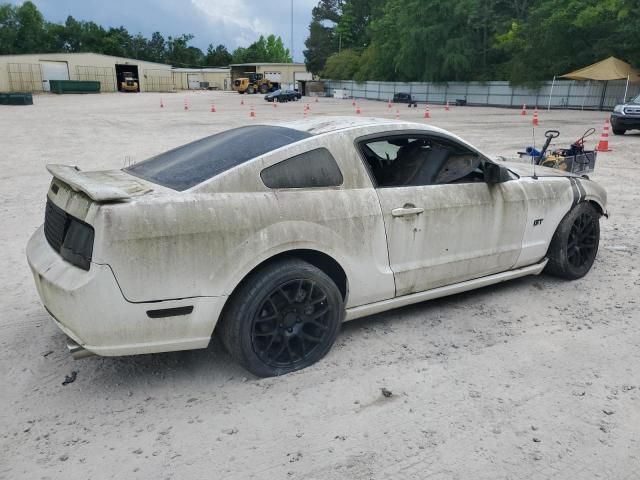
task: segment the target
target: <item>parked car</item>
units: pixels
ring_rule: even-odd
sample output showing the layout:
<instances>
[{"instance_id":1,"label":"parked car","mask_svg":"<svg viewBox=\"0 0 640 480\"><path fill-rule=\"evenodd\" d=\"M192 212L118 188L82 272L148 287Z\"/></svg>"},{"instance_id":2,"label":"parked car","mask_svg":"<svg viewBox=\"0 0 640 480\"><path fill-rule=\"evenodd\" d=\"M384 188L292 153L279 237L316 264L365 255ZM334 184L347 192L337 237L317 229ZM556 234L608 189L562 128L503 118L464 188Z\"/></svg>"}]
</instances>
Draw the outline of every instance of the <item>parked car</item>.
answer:
<instances>
[{"instance_id":1,"label":"parked car","mask_svg":"<svg viewBox=\"0 0 640 480\"><path fill-rule=\"evenodd\" d=\"M423 124L356 117L323 117L289 124L248 126L220 132L120 170L86 172L72 166L48 165L53 178L47 193L44 223L29 240L26 252L40 298L57 325L69 338L69 347L76 358L93 354L111 356L205 348L217 334L234 359L258 376L279 375L303 368L323 358L334 342L343 321L544 271L568 279L579 279L591 269L599 246L599 218L606 213L606 193L595 181L555 169L494 160L452 133Z\"/></svg>"},{"instance_id":2,"label":"parked car","mask_svg":"<svg viewBox=\"0 0 640 480\"><path fill-rule=\"evenodd\" d=\"M296 101L300 99L302 95L298 91L292 90L288 90L280 89L265 95L264 99L269 102L273 102L276 101L280 103L291 101Z\"/></svg>"},{"instance_id":3,"label":"parked car","mask_svg":"<svg viewBox=\"0 0 640 480\"><path fill-rule=\"evenodd\" d=\"M610 118L612 132L617 135L623 135L628 130L640 129L640 94L626 103L615 106Z\"/></svg>"},{"instance_id":4,"label":"parked car","mask_svg":"<svg viewBox=\"0 0 640 480\"><path fill-rule=\"evenodd\" d=\"M393 102L396 103L407 103L409 107L413 106L414 108L417 107L417 102L412 98L411 94L407 93L396 93L393 98Z\"/></svg>"}]
</instances>

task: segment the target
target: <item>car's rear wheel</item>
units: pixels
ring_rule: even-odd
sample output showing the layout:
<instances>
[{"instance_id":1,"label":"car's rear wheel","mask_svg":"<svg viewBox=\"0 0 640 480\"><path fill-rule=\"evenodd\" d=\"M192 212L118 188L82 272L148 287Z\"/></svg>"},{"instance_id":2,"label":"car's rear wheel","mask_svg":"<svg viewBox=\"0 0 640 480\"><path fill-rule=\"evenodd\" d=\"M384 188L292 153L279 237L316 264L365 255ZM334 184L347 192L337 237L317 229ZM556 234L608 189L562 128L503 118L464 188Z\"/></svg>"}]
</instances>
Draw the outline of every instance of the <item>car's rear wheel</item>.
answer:
<instances>
[{"instance_id":1,"label":"car's rear wheel","mask_svg":"<svg viewBox=\"0 0 640 480\"><path fill-rule=\"evenodd\" d=\"M578 204L566 214L553 236L547 255L549 260L544 272L571 280L583 277L592 267L598 250L600 234L599 220L600 215L590 203L584 202Z\"/></svg>"},{"instance_id":2,"label":"car's rear wheel","mask_svg":"<svg viewBox=\"0 0 640 480\"><path fill-rule=\"evenodd\" d=\"M267 266L252 274L233 295L218 328L222 341L231 356L253 374L264 377L281 375L304 368L318 361L329 351L337 336L343 318L344 310L342 295L336 285L323 271L308 263L297 259L288 259Z\"/></svg>"}]
</instances>

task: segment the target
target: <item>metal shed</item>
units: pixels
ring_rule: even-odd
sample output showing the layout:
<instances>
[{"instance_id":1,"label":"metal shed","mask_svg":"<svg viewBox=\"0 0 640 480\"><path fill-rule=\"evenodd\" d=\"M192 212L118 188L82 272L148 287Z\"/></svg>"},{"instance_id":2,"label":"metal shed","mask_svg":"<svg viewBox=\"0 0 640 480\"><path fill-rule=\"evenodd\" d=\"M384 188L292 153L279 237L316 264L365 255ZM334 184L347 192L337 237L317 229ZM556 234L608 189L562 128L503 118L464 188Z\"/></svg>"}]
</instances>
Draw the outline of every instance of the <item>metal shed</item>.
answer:
<instances>
[{"instance_id":1,"label":"metal shed","mask_svg":"<svg viewBox=\"0 0 640 480\"><path fill-rule=\"evenodd\" d=\"M11 92L45 92L50 90L50 80L71 80L100 81L102 92L117 92L121 78L125 72L130 72L138 78L140 91L171 91L175 89L170 65L156 63L127 58L91 53L51 53L43 54L5 55L0 57L0 91Z\"/></svg>"},{"instance_id":2,"label":"metal shed","mask_svg":"<svg viewBox=\"0 0 640 480\"><path fill-rule=\"evenodd\" d=\"M200 89L205 88L219 90L231 90L230 68L174 68L172 71L175 88L180 90L195 89ZM202 86L203 83L208 84L207 88Z\"/></svg>"},{"instance_id":3,"label":"metal shed","mask_svg":"<svg viewBox=\"0 0 640 480\"><path fill-rule=\"evenodd\" d=\"M313 79L312 75L307 69L305 63L248 63L244 64L231 64L231 80L242 77L251 72L257 73L261 73L277 82L287 86L298 88L298 83L308 81Z\"/></svg>"}]
</instances>

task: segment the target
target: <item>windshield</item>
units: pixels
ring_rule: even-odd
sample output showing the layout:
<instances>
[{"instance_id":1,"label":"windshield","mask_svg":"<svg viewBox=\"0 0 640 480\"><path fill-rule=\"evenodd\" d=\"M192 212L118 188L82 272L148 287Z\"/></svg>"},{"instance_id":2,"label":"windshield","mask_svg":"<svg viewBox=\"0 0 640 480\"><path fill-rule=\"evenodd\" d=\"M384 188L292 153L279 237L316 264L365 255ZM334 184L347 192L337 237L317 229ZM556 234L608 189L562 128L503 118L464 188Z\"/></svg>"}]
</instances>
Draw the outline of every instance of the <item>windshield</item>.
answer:
<instances>
[{"instance_id":1,"label":"windshield","mask_svg":"<svg viewBox=\"0 0 640 480\"><path fill-rule=\"evenodd\" d=\"M639 104L640 104L640 94L630 100L628 103Z\"/></svg>"},{"instance_id":2,"label":"windshield","mask_svg":"<svg viewBox=\"0 0 640 480\"><path fill-rule=\"evenodd\" d=\"M127 173L160 185L179 191L184 191L240 164L281 147L311 137L310 133L284 127L261 125L255 125L228 130L179 147L123 169Z\"/></svg>"}]
</instances>

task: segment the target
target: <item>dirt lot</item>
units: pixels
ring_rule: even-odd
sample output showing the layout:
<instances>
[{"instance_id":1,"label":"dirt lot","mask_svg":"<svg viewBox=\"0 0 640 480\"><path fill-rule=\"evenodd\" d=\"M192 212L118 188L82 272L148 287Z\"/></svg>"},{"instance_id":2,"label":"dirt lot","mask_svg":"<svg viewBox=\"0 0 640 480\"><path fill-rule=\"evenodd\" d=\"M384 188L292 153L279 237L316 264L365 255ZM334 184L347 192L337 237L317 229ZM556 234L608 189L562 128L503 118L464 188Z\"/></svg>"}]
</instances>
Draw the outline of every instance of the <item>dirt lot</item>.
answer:
<instances>
[{"instance_id":1,"label":"dirt lot","mask_svg":"<svg viewBox=\"0 0 640 480\"><path fill-rule=\"evenodd\" d=\"M302 102L271 107L254 95L256 119L249 118L249 102L241 107L238 94L213 93L165 94L161 110L159 94L104 94L97 96L37 96L33 107L0 107L0 238L3 254L0 258L0 373L4 383L0 393L0 477L8 479L196 478L259 479L547 479L640 478L640 208L640 132L610 139L613 152L600 154L594 177L608 189L611 218L602 222L601 250L592 271L582 280L569 283L545 276L527 278L461 295L409 307L346 324L333 350L322 362L304 371L273 379L255 379L230 361L216 340L207 350L121 358L71 360L64 339L40 304L25 259L25 243L43 220L45 196L50 178L44 167L48 162L75 164L84 169L115 168L226 128L263 120L303 118ZM462 107L446 112L440 107L431 107L432 124L452 130L492 154L509 155L532 142L531 115L522 118L516 110ZM592 125L600 133L606 114L594 112L543 112L537 138L540 145L544 128L559 128L563 145ZM353 114L352 102L324 99L311 105L310 115ZM383 103L362 101L362 115L394 117L396 112ZM422 121L422 111L399 106L400 118ZM77 370L76 382L63 386L62 381ZM383 387L393 392L389 398L380 394ZM213 99L218 112L209 112ZM185 97L190 111L182 110Z\"/></svg>"}]
</instances>

